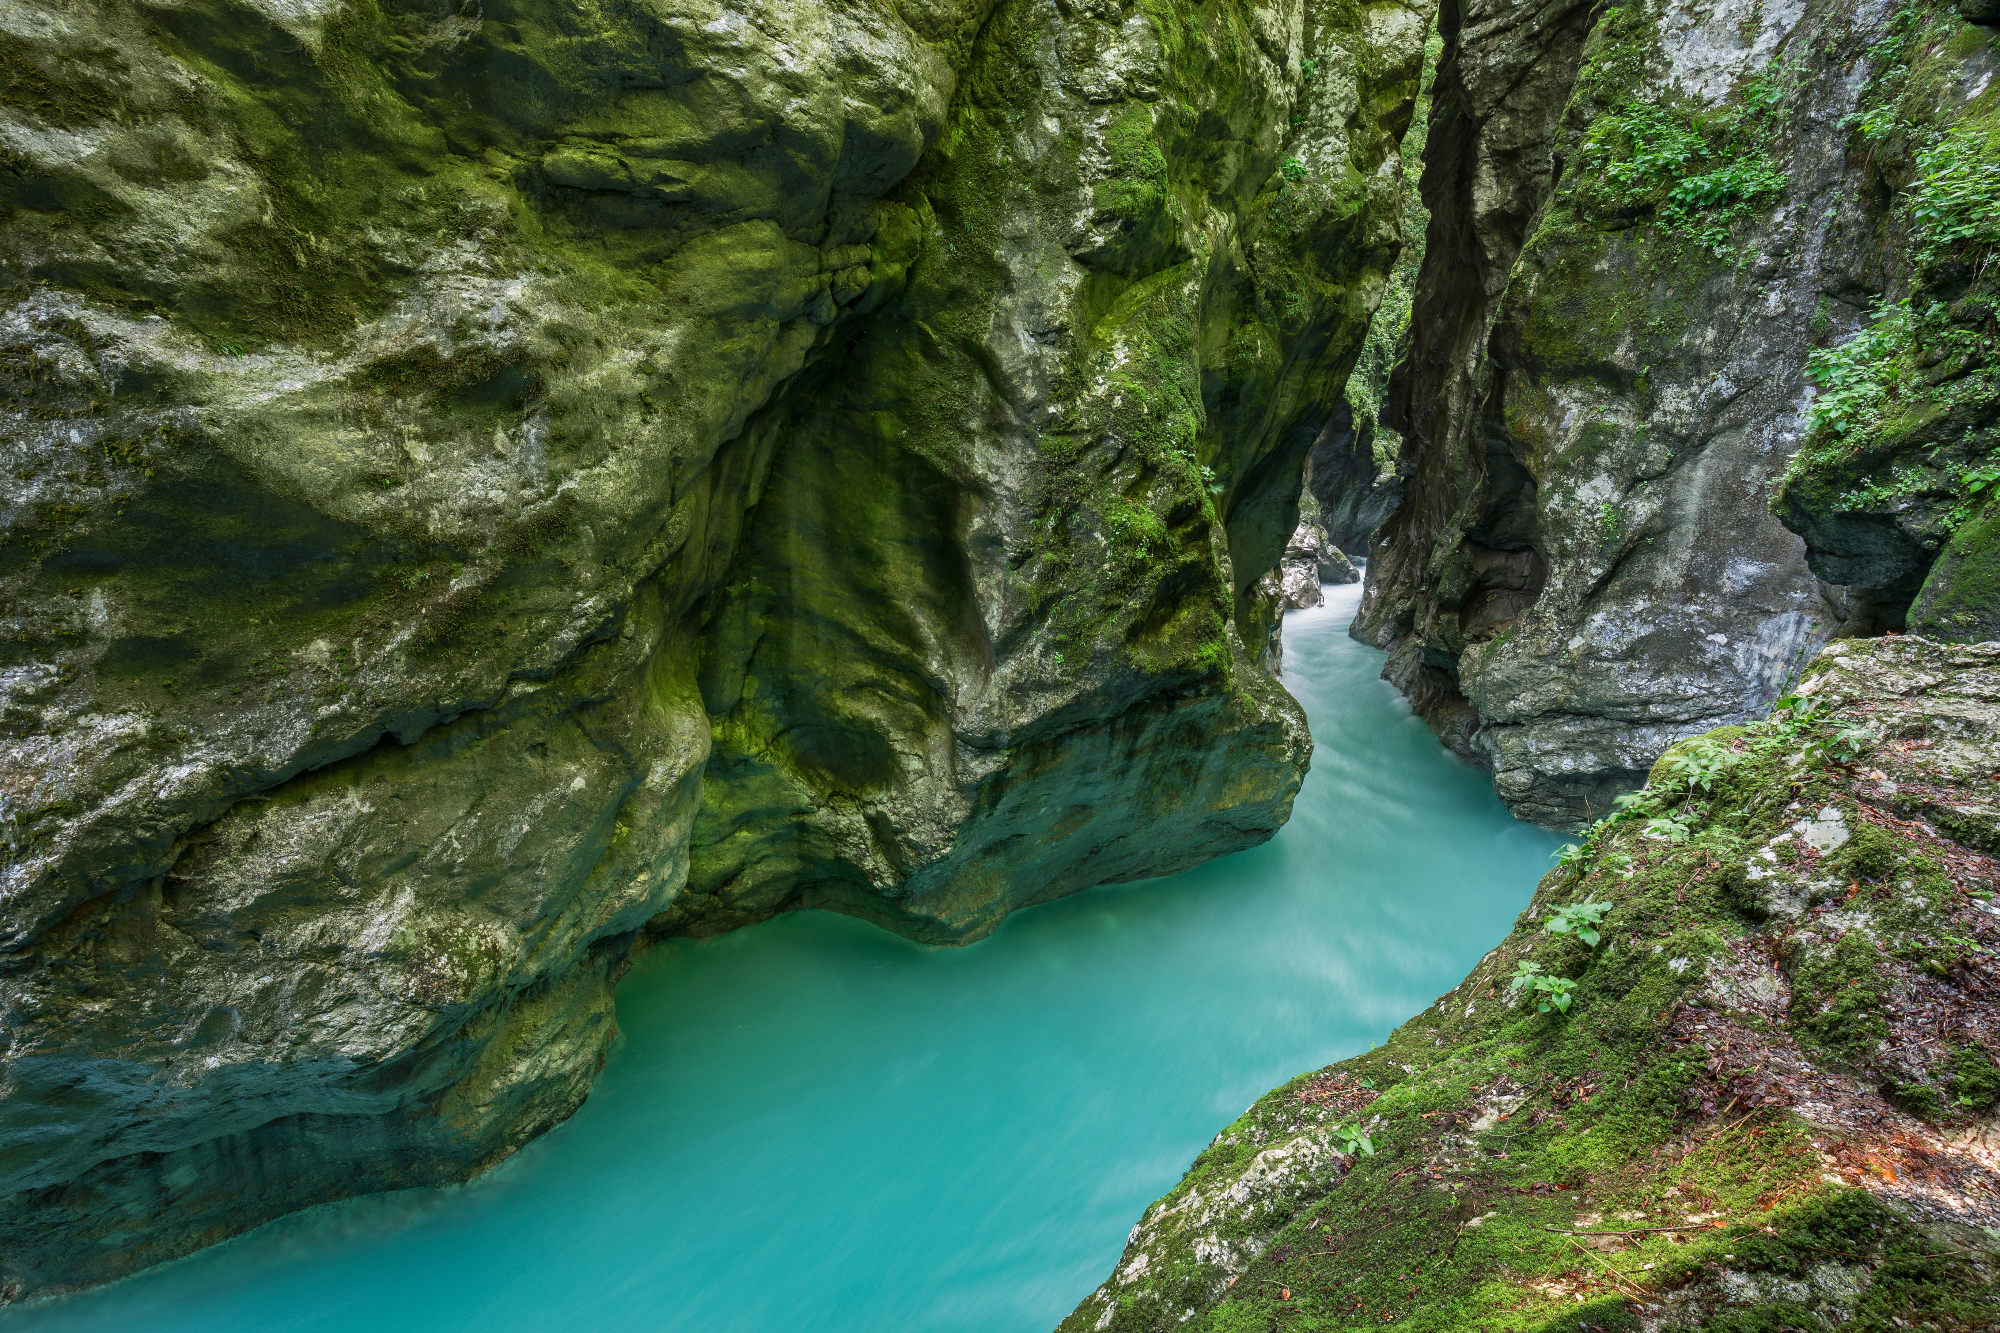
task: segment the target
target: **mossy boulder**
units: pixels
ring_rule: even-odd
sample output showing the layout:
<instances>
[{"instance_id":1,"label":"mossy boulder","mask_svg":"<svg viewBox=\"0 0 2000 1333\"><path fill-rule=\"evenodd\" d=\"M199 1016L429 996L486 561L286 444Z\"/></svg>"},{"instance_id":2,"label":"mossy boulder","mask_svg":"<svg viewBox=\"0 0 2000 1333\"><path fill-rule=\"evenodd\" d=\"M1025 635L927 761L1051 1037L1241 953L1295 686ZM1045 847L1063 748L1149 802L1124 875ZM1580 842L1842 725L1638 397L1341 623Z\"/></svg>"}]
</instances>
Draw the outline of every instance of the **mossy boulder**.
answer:
<instances>
[{"instance_id":1,"label":"mossy boulder","mask_svg":"<svg viewBox=\"0 0 2000 1333\"><path fill-rule=\"evenodd\" d=\"M1981 797L2000 763L2000 645L1960 647L1902 638L1835 643L1808 667L1797 697L1766 720L1685 743L1624 811L1591 827L1578 853L1544 879L1518 925L1459 985L1373 1050L1275 1088L1222 1132L1174 1190L1146 1211L1109 1279L1062 1324L1063 1331L1402 1327L1431 1330L1972 1328L2000 1323L2000 1176L1983 1144L1994 1129L2000 859L1951 837L1925 810ZM1559 906L1607 903L1595 947L1545 926ZM1556 979L1569 1005L1542 1007L1512 981L1525 973ZM1760 890L1760 910L1743 911L1743 885Z\"/></svg>"}]
</instances>

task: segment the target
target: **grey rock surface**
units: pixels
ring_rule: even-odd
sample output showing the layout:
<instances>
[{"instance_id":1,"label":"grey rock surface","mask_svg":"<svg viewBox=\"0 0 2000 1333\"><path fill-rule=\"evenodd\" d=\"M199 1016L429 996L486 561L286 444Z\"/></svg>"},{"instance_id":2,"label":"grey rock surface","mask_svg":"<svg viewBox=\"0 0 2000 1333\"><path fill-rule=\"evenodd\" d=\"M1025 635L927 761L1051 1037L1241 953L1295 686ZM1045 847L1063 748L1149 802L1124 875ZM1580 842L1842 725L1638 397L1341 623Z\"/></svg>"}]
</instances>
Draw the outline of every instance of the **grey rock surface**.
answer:
<instances>
[{"instance_id":1,"label":"grey rock surface","mask_svg":"<svg viewBox=\"0 0 2000 1333\"><path fill-rule=\"evenodd\" d=\"M1862 88L1847 63L1880 34L1888 11L1868 4L1851 14L1816 4L1627 7L1607 16L1564 0L1521 11L1472 5L1449 17L1422 189L1432 216L1413 320L1414 348L1390 388L1389 423L1405 436L1403 502L1380 533L1356 634L1390 652L1388 673L1455 749L1492 767L1498 792L1522 818L1566 828L1604 814L1672 740L1760 714L1806 658L1837 632L1866 620L1865 599L1813 574L1802 542L1766 510L1767 495L1802 438L1808 352L1858 325L1885 264L1863 181L1841 130ZM1742 117L1746 90L1777 63L1790 72L1771 115L1767 159L1784 180L1705 239L1671 231L1652 210L1621 214L1590 135L1605 115L1640 103Z\"/></svg>"}]
</instances>

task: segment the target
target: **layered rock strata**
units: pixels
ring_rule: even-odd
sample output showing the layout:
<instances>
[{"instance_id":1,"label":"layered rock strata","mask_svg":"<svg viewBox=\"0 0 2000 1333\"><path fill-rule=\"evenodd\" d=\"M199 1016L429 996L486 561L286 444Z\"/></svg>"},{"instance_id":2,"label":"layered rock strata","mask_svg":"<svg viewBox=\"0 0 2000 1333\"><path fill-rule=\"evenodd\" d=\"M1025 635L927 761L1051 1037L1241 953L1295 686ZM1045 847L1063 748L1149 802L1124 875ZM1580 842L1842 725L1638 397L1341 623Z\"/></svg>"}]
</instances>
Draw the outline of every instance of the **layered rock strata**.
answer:
<instances>
[{"instance_id":1,"label":"layered rock strata","mask_svg":"<svg viewBox=\"0 0 2000 1333\"><path fill-rule=\"evenodd\" d=\"M0 922L0 1284L8 1298L102 1281L331 1197L464 1178L575 1109L614 1031L610 987L645 933L716 932L798 906L835 907L931 942L976 939L1014 908L1103 882L1167 873L1266 838L1285 818L1309 753L1301 714L1257 662L1280 608L1256 589L1294 529L1302 459L1334 405L1397 246L1398 164L1429 14L1402 6L1017 0L607 5L40 1L0 12L0 377L5 377Z\"/></svg>"},{"instance_id":2,"label":"layered rock strata","mask_svg":"<svg viewBox=\"0 0 2000 1333\"><path fill-rule=\"evenodd\" d=\"M1928 70L1919 93L1938 124L1985 112L1992 43L1949 11L1909 10L1932 28L1914 48L1895 37L1910 14L1884 6L1639 3L1603 10L1559 0L1524 9L1475 3L1447 9L1422 193L1432 212L1408 355L1391 386L1385 420L1403 435L1404 500L1381 532L1356 633L1391 653L1388 672L1454 748L1492 767L1499 792L1523 818L1572 828L1606 812L1675 738L1759 715L1808 657L1834 634L1874 632L1896 622L1923 571L1907 565L1897 590L1843 562L1816 532L1802 488L1774 517L1766 502L1819 420L1819 352L1853 337L1877 296L1896 297L1910 266L1900 204L1869 125L1886 126L1882 83L1922 54ZM1957 443L1937 470L1947 483L1965 472Z\"/></svg>"}]
</instances>

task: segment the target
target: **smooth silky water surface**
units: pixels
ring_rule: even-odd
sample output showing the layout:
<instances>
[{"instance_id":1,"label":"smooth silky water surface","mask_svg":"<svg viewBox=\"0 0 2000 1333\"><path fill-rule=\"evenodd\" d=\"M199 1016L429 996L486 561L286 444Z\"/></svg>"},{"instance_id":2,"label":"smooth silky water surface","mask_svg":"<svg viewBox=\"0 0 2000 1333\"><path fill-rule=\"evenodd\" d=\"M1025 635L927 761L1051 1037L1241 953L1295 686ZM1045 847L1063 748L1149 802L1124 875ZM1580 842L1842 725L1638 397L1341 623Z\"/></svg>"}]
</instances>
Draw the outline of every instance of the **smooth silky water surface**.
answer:
<instances>
[{"instance_id":1,"label":"smooth silky water surface","mask_svg":"<svg viewBox=\"0 0 2000 1333\"><path fill-rule=\"evenodd\" d=\"M1171 1186L1210 1138L1270 1086L1367 1047L1455 983L1510 928L1559 839L1509 818L1483 774L1450 757L1379 674L1383 656L1346 637L1359 589L1329 588L1330 605L1286 617L1284 679L1309 712L1317 749L1291 821L1271 843L1174 878L1097 890L1021 914L969 949L925 949L837 914L799 913L709 942L674 942L643 957L617 993L622 1037L588 1102L572 1119L470 1187L407 1192L314 1209L178 1263L71 1301L0 1316L10 1333L116 1330L187 1333L561 1333L565 1330L790 1333L1045 1333L1107 1274L1144 1206Z\"/></svg>"}]
</instances>

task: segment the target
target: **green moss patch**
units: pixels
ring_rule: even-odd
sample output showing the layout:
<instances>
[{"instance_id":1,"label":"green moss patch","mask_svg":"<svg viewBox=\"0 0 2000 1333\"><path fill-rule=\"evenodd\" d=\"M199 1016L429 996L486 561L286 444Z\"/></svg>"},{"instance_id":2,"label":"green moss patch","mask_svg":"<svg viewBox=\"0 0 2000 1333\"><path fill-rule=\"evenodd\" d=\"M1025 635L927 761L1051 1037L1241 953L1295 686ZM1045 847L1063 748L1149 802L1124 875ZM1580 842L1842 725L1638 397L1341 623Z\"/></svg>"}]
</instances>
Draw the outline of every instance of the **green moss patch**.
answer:
<instances>
[{"instance_id":1,"label":"green moss patch","mask_svg":"<svg viewBox=\"0 0 2000 1333\"><path fill-rule=\"evenodd\" d=\"M1770 720L1685 741L1665 755L1646 786L1562 858L1511 935L1458 986L1376 1049L1276 1089L1222 1133L1179 1186L1146 1213L1112 1276L1063 1328L1538 1330L1653 1327L1751 1330L1989 1326L1998 1318L2000 1179L1954 1136L2000 1099L1991 1041L2000 927L1977 904L2000 865L1871 799L1881 779L1935 772L1888 740L1930 715L1929 700L1868 695L1875 671L1937 670L1948 648L1889 641L1820 663ZM1540 974L1568 982L1569 1006L1537 1005L1512 979ZM2000 750L1954 767L1974 782Z\"/></svg>"}]
</instances>

